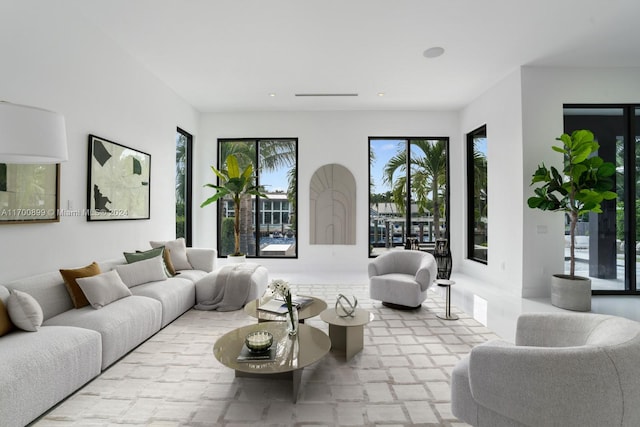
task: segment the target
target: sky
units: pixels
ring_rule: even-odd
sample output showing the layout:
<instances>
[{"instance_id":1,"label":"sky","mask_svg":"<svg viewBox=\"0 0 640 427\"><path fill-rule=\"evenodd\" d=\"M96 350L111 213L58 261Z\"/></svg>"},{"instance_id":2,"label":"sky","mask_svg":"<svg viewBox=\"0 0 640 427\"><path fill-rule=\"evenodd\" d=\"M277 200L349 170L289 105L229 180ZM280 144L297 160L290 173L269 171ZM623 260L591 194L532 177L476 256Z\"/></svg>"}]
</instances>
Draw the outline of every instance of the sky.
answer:
<instances>
[{"instance_id":1,"label":"sky","mask_svg":"<svg viewBox=\"0 0 640 427\"><path fill-rule=\"evenodd\" d=\"M288 187L288 183L287 178L288 169L280 169L282 170L262 172L260 176L260 184L265 186L266 192L274 192L280 190L286 192Z\"/></svg>"},{"instance_id":2,"label":"sky","mask_svg":"<svg viewBox=\"0 0 640 427\"><path fill-rule=\"evenodd\" d=\"M383 193L391 190L390 184L384 184L383 182L384 168L388 161L392 157L405 145L405 141L397 140L371 140L371 148L375 154L375 158L371 167L371 179L374 185L372 187L371 191L375 194Z\"/></svg>"}]
</instances>

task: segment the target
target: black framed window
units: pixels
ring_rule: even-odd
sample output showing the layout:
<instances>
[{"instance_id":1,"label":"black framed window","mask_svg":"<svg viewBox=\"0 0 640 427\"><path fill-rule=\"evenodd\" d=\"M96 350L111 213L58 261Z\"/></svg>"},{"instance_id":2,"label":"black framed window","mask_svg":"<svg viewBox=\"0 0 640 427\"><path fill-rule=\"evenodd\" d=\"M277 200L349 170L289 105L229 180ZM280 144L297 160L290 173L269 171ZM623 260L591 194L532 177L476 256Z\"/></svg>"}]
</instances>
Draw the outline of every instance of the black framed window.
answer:
<instances>
[{"instance_id":1,"label":"black framed window","mask_svg":"<svg viewBox=\"0 0 640 427\"><path fill-rule=\"evenodd\" d=\"M218 139L218 169L225 169L226 165L222 164L230 153L237 157L241 170L251 163L255 172L256 183L268 197L264 198L247 197L242 202L244 207L240 220L240 251L253 258L277 258L282 257L297 258L297 170L297 138L262 139ZM233 253L233 220L235 216L231 200L225 200L218 204L218 253L221 257Z\"/></svg>"},{"instance_id":2,"label":"black framed window","mask_svg":"<svg viewBox=\"0 0 640 427\"><path fill-rule=\"evenodd\" d=\"M639 220L640 209L640 104L565 104L564 109L564 132L569 134L575 130L586 129L592 131L600 147L597 154L606 161L612 162L616 165L615 185L616 199L605 201L601 204L602 214L589 213L580 217L576 231L576 274L591 278L593 294L640 294L636 281L638 273L638 253L640 238ZM565 271L568 271L568 247L565 247ZM568 224L565 233L565 240L568 240Z\"/></svg>"},{"instance_id":3,"label":"black framed window","mask_svg":"<svg viewBox=\"0 0 640 427\"><path fill-rule=\"evenodd\" d=\"M449 205L449 157L448 153L449 137L369 137L369 256L374 257L386 250L396 247L432 250L436 239L449 237L448 219Z\"/></svg>"},{"instance_id":4,"label":"black framed window","mask_svg":"<svg viewBox=\"0 0 640 427\"><path fill-rule=\"evenodd\" d=\"M487 264L488 260L488 169L487 146L487 133L486 124L467 134L466 148L467 158L467 257L472 260Z\"/></svg>"},{"instance_id":5,"label":"black framed window","mask_svg":"<svg viewBox=\"0 0 640 427\"><path fill-rule=\"evenodd\" d=\"M177 128L176 135L176 166L175 177L176 215L176 238L183 237L188 247L192 245L192 211L191 207L192 193L192 152L193 136L180 128Z\"/></svg>"}]
</instances>

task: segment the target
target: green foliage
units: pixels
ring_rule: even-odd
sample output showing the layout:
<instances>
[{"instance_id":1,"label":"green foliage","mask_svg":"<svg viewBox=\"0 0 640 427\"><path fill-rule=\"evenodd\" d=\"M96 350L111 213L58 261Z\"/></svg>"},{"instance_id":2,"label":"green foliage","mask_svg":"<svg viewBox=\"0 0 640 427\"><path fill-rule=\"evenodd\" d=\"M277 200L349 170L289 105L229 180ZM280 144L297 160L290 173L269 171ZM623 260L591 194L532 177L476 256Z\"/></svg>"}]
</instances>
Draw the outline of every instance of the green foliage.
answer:
<instances>
[{"instance_id":1,"label":"green foliage","mask_svg":"<svg viewBox=\"0 0 640 427\"><path fill-rule=\"evenodd\" d=\"M579 216L589 212L601 213L601 203L605 200L614 200L618 195L611 190L614 185L615 166L594 154L600 146L594 139L593 133L587 130L576 130L570 135L564 134L555 140L563 142L563 147L553 146L553 150L563 154L564 162L562 174L554 167L547 168L544 164L539 165L532 177L531 184L543 184L533 190L535 195L528 199L528 207L549 211L559 211L567 213L570 219L571 251L570 260L571 268L570 275L574 277L575 267L574 247L575 237L575 227Z\"/></svg>"},{"instance_id":2,"label":"green foliage","mask_svg":"<svg viewBox=\"0 0 640 427\"><path fill-rule=\"evenodd\" d=\"M564 154L564 167L562 175L555 167L548 168L543 164L539 166L532 178L531 185L538 183L544 183L539 187L534 189L535 196L529 197L528 202L529 207L543 210L560 211L579 215L590 212L601 213L601 204L603 200L614 200L617 196L615 192L609 190L613 189L615 169L614 163L606 162L598 156L590 156L599 148L599 144L593 140L593 134L587 130L579 130L573 132L571 136L565 134L556 139L564 143L563 147L552 146L553 150Z\"/></svg>"},{"instance_id":3,"label":"green foliage","mask_svg":"<svg viewBox=\"0 0 640 427\"><path fill-rule=\"evenodd\" d=\"M242 197L246 195L253 195L257 197L267 197L254 183L253 170L253 166L250 162L242 171L235 155L231 154L227 156L225 163L227 168L226 170L219 170L212 166L211 169L218 178L220 185L209 184L205 184L205 187L212 188L217 192L199 205L203 207L213 203L229 194L234 202L235 219L234 224L234 255L240 255L240 233L241 201Z\"/></svg>"},{"instance_id":4,"label":"green foliage","mask_svg":"<svg viewBox=\"0 0 640 427\"><path fill-rule=\"evenodd\" d=\"M625 211L624 206L624 202L621 201L617 203L616 216L616 238L622 241L626 241L625 234L625 222L624 217ZM635 233L631 233L635 238L635 242L640 242L640 199L636 199L635 205L636 207L635 211L636 213L636 228Z\"/></svg>"},{"instance_id":5,"label":"green foliage","mask_svg":"<svg viewBox=\"0 0 640 427\"><path fill-rule=\"evenodd\" d=\"M181 237L186 238L185 227L185 217L183 216L178 216L180 217L176 217L176 238L177 238Z\"/></svg>"}]
</instances>

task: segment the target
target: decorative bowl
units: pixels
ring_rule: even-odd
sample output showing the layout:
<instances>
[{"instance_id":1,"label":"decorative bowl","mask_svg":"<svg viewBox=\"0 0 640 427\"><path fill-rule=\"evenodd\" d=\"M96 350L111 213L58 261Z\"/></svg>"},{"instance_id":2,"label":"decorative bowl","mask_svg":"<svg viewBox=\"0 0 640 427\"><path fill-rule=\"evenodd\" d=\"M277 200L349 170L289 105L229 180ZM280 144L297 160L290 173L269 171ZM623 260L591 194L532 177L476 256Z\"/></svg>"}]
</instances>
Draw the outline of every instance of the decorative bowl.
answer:
<instances>
[{"instance_id":1,"label":"decorative bowl","mask_svg":"<svg viewBox=\"0 0 640 427\"><path fill-rule=\"evenodd\" d=\"M248 334L245 338L245 343L248 349L253 352L262 352L268 350L271 346L273 342L273 336L270 332L264 331L256 331Z\"/></svg>"}]
</instances>

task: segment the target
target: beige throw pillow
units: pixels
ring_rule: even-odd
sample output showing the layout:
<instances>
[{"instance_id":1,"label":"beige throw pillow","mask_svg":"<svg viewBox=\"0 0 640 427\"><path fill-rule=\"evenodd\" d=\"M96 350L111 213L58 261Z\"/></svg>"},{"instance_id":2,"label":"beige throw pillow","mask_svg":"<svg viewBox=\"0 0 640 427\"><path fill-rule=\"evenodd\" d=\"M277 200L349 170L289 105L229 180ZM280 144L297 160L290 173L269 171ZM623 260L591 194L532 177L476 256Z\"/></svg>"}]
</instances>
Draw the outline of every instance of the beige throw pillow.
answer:
<instances>
[{"instance_id":1,"label":"beige throw pillow","mask_svg":"<svg viewBox=\"0 0 640 427\"><path fill-rule=\"evenodd\" d=\"M112 270L95 276L84 278L78 278L77 283L86 296L91 306L96 309L100 309L109 304L122 298L132 295L129 289L121 279L116 270Z\"/></svg>"},{"instance_id":2,"label":"beige throw pillow","mask_svg":"<svg viewBox=\"0 0 640 427\"><path fill-rule=\"evenodd\" d=\"M124 264L116 266L115 269L124 283L130 288L145 283L158 281L162 281L167 279L164 268L162 255L158 255L158 256L151 258L134 262L130 264Z\"/></svg>"},{"instance_id":3,"label":"beige throw pillow","mask_svg":"<svg viewBox=\"0 0 640 427\"><path fill-rule=\"evenodd\" d=\"M7 300L7 310L13 324L19 328L26 331L36 332L42 324L43 320L43 312L38 302L30 295L24 292L16 290L10 290L10 294Z\"/></svg>"},{"instance_id":4,"label":"beige throw pillow","mask_svg":"<svg viewBox=\"0 0 640 427\"><path fill-rule=\"evenodd\" d=\"M162 241L151 241L150 244L152 248L157 248L163 246L169 250L171 261L176 271L193 269L188 260L186 249L186 243L184 238L179 238L175 240L166 242Z\"/></svg>"}]
</instances>

